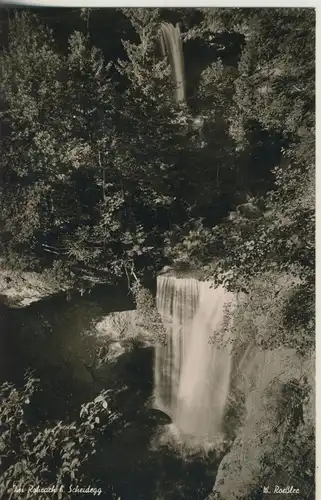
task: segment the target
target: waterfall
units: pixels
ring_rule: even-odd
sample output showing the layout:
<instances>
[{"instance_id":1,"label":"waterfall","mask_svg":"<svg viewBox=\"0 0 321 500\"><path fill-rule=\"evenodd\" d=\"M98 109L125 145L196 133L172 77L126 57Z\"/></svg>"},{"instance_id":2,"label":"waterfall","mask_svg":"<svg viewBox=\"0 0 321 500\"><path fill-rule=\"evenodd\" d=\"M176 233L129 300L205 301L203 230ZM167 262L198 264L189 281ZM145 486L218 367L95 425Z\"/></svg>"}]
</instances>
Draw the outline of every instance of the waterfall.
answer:
<instances>
[{"instance_id":1,"label":"waterfall","mask_svg":"<svg viewBox=\"0 0 321 500\"><path fill-rule=\"evenodd\" d=\"M156 347L155 364L155 406L170 415L181 434L190 438L198 444L212 441L221 435L223 418L229 389L231 366L231 340L229 331L230 323L229 317L224 311L234 303L234 296L222 287L214 288L207 282L202 282L195 279L181 279L159 276L157 283L157 306L167 331L167 345Z\"/></svg>"},{"instance_id":2,"label":"waterfall","mask_svg":"<svg viewBox=\"0 0 321 500\"><path fill-rule=\"evenodd\" d=\"M161 28L161 47L163 55L168 57L172 69L172 73L175 86L176 102L185 102L185 87L184 66L184 62L182 44L179 26L178 23L175 27L171 24L167 23L162 23Z\"/></svg>"},{"instance_id":3,"label":"waterfall","mask_svg":"<svg viewBox=\"0 0 321 500\"><path fill-rule=\"evenodd\" d=\"M187 347L191 324L198 305L199 289L199 282L194 279L182 279L178 280L172 277L158 277L157 282L157 307L165 327L167 336L165 345L157 345L155 355L155 406L169 414L173 420L177 401L178 390L183 361L186 357Z\"/></svg>"}]
</instances>

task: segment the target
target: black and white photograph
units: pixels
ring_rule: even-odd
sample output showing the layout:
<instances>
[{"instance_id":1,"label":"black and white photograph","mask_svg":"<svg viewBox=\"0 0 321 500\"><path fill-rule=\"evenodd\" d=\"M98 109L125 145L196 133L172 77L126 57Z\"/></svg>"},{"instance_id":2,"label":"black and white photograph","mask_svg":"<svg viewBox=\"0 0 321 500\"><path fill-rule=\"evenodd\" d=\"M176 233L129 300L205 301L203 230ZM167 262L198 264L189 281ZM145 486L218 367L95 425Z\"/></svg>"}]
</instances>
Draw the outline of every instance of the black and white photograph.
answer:
<instances>
[{"instance_id":1,"label":"black and white photograph","mask_svg":"<svg viewBox=\"0 0 321 500\"><path fill-rule=\"evenodd\" d=\"M97 6L95 2L25 2L0 5L0 500L301 500L316 499L316 441L315 172L316 8L309 6L164 6Z\"/></svg>"}]
</instances>

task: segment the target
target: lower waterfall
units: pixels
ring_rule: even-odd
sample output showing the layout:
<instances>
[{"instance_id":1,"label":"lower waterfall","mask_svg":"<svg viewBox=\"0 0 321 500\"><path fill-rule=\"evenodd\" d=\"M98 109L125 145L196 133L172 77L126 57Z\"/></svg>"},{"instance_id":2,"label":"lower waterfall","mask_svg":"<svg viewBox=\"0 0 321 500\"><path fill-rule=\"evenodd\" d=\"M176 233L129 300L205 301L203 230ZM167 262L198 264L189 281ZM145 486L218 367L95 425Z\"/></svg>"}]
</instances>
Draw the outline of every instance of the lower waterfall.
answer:
<instances>
[{"instance_id":1,"label":"lower waterfall","mask_svg":"<svg viewBox=\"0 0 321 500\"><path fill-rule=\"evenodd\" d=\"M227 313L234 302L234 295L221 287L214 288L209 282L203 282L192 278L184 279L160 276L157 281L157 306L167 332L166 345L156 345L154 374L155 380L155 407L167 413L180 433L197 444L215 441L221 435L223 418L229 390L231 366L231 352L230 319Z\"/></svg>"}]
</instances>

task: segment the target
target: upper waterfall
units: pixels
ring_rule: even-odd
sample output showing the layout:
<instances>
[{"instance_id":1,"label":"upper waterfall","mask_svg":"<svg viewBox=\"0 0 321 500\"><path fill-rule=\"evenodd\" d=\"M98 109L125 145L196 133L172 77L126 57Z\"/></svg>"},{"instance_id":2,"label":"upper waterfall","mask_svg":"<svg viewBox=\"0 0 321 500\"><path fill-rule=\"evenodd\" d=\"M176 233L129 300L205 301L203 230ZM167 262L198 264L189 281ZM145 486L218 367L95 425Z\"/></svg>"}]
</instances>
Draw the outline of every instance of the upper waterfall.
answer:
<instances>
[{"instance_id":1,"label":"upper waterfall","mask_svg":"<svg viewBox=\"0 0 321 500\"><path fill-rule=\"evenodd\" d=\"M162 23L160 31L161 48L164 57L167 56L171 65L173 78L175 86L175 94L177 102L185 102L186 97L185 94L185 86L184 63L183 51L180 30L178 23L175 27L169 23Z\"/></svg>"}]
</instances>

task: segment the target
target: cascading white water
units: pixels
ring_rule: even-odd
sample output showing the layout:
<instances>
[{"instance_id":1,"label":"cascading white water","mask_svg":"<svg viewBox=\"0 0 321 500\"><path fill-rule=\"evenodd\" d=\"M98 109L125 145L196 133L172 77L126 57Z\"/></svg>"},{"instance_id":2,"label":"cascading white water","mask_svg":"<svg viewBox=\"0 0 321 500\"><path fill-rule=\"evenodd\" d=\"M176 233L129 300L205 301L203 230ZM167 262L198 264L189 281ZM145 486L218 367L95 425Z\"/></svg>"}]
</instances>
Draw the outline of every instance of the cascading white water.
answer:
<instances>
[{"instance_id":1,"label":"cascading white water","mask_svg":"<svg viewBox=\"0 0 321 500\"><path fill-rule=\"evenodd\" d=\"M178 280L172 277L158 277L157 282L157 307L165 327L167 337L165 345L157 345L155 355L155 406L169 414L173 420L174 418L181 370L186 354L188 339L193 318L197 309L199 294L199 282L194 279L182 279Z\"/></svg>"},{"instance_id":2,"label":"cascading white water","mask_svg":"<svg viewBox=\"0 0 321 500\"><path fill-rule=\"evenodd\" d=\"M207 282L201 282L200 289L199 305L191 327L192 333L181 374L175 420L178 427L183 433L194 438L198 441L209 441L221 435L221 426L228 395L231 369L231 347L229 327L225 313L227 306L233 301L233 295L229 293L222 287L214 288Z\"/></svg>"},{"instance_id":3,"label":"cascading white water","mask_svg":"<svg viewBox=\"0 0 321 500\"><path fill-rule=\"evenodd\" d=\"M167 331L167 346L156 346L155 367L155 406L170 415L174 423L181 433L197 444L211 442L220 436L222 424L229 389L231 366L231 345L229 315L225 314L234 301L234 296L222 287L214 288L207 282L201 282L194 279L181 279L159 276L157 284L157 305Z\"/></svg>"},{"instance_id":4,"label":"cascading white water","mask_svg":"<svg viewBox=\"0 0 321 500\"><path fill-rule=\"evenodd\" d=\"M176 102L185 102L185 87L184 66L184 62L182 44L179 26L178 23L175 27L171 24L167 23L162 23L161 28L161 45L163 56L167 56L171 65L175 88Z\"/></svg>"}]
</instances>

